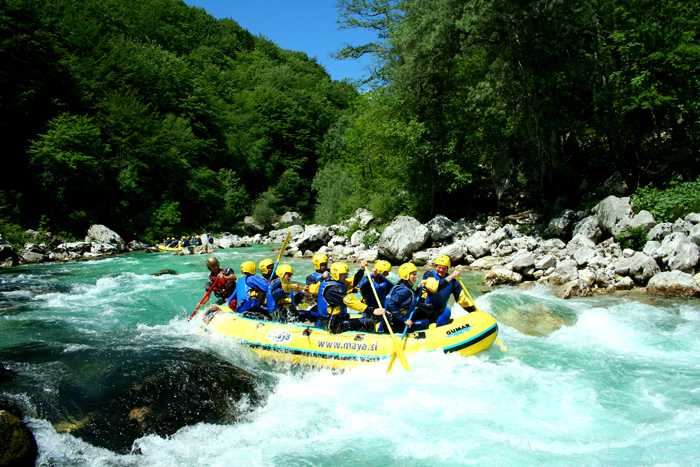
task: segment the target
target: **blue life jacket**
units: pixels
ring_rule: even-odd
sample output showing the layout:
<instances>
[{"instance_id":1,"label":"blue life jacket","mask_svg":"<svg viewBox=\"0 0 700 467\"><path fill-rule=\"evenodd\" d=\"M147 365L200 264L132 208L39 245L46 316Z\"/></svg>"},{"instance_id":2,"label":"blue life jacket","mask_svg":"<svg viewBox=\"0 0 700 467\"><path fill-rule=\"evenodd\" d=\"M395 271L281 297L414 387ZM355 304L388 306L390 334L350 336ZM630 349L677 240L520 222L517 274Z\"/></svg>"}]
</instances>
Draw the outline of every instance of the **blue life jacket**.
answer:
<instances>
[{"instance_id":1,"label":"blue life jacket","mask_svg":"<svg viewBox=\"0 0 700 467\"><path fill-rule=\"evenodd\" d=\"M267 304L266 302L268 312L271 314L277 309L277 302L279 299L274 298L273 290L281 289L284 290L280 279L276 279L268 284L267 299ZM294 291L292 288L287 296L287 297L291 299L293 305L294 301Z\"/></svg>"},{"instance_id":2,"label":"blue life jacket","mask_svg":"<svg viewBox=\"0 0 700 467\"><path fill-rule=\"evenodd\" d=\"M434 306L441 309L446 307L450 297L452 290L451 283L448 286L434 293L428 292L426 300L426 303ZM435 271L431 271L435 279L439 282L441 279Z\"/></svg>"},{"instance_id":3,"label":"blue life jacket","mask_svg":"<svg viewBox=\"0 0 700 467\"><path fill-rule=\"evenodd\" d=\"M256 306L259 306L260 304L256 298L251 298L250 291L251 289L247 283L248 275L244 275L242 279L237 282L236 286L235 297L237 301L237 306L236 311L240 313L245 311Z\"/></svg>"},{"instance_id":4,"label":"blue life jacket","mask_svg":"<svg viewBox=\"0 0 700 467\"><path fill-rule=\"evenodd\" d=\"M323 274L315 271L311 274L317 282L321 282L323 279Z\"/></svg>"},{"instance_id":5,"label":"blue life jacket","mask_svg":"<svg viewBox=\"0 0 700 467\"><path fill-rule=\"evenodd\" d=\"M325 287L332 284L336 284L341 286L346 291L346 286L336 281L323 281L319 288L317 303L317 309L319 318L324 319L329 319L330 315L328 311L328 304L323 294ZM341 315L347 315L347 308L344 302L341 306Z\"/></svg>"},{"instance_id":6,"label":"blue life jacket","mask_svg":"<svg viewBox=\"0 0 700 467\"><path fill-rule=\"evenodd\" d=\"M381 283L373 282L378 297L381 303L377 303L374 294L371 290L372 284L369 284L369 281L373 281L374 278L365 276L358 285L362 291L368 294L364 297L366 304L375 308L383 307L386 303L387 299L387 291L389 290L390 282L385 278ZM367 288L370 288L369 293L365 292Z\"/></svg>"}]
</instances>

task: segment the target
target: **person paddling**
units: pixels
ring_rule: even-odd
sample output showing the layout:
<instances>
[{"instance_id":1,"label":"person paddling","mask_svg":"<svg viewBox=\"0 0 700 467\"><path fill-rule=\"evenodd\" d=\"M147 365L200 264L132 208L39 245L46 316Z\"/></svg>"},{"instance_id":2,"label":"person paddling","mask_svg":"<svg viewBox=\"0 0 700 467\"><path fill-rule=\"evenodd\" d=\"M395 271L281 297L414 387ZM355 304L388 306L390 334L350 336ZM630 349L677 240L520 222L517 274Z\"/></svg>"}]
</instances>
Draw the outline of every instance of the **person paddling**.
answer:
<instances>
[{"instance_id":1,"label":"person paddling","mask_svg":"<svg viewBox=\"0 0 700 467\"><path fill-rule=\"evenodd\" d=\"M451 316L451 309L447 305L450 295L454 296L455 301L466 310L470 312L471 302L464 292L458 280L453 280L459 277L460 273L457 269L450 275L447 274L452 263L448 255L440 255L436 258L435 265L435 270L426 272L423 278L425 282L423 296L424 300L420 301L418 306L422 314L426 315L431 323L435 322L438 327L448 324Z\"/></svg>"},{"instance_id":2,"label":"person paddling","mask_svg":"<svg viewBox=\"0 0 700 467\"><path fill-rule=\"evenodd\" d=\"M241 271L243 275L237 282L235 292L231 297L228 305L238 313L246 313L267 316L268 314L267 310L264 306L264 298L267 292L268 284L265 279L256 275L256 266L254 262L250 261L246 261L241 264Z\"/></svg>"},{"instance_id":3,"label":"person paddling","mask_svg":"<svg viewBox=\"0 0 700 467\"><path fill-rule=\"evenodd\" d=\"M370 277L364 276L358 284L363 302L375 308L384 306L386 302L386 296L393 284L386 279L390 272L392 267L388 261L384 260L378 260L375 264ZM370 280L374 282L374 288L381 303L377 303Z\"/></svg>"},{"instance_id":4,"label":"person paddling","mask_svg":"<svg viewBox=\"0 0 700 467\"><path fill-rule=\"evenodd\" d=\"M222 304L234 293L236 286L236 275L232 268L228 267L224 268L220 267L218 259L212 256L206 260L206 265L210 272L205 288L208 291L214 286L212 290L215 296L219 298L218 304Z\"/></svg>"},{"instance_id":5,"label":"person paddling","mask_svg":"<svg viewBox=\"0 0 700 467\"><path fill-rule=\"evenodd\" d=\"M302 301L304 294L309 288L303 287L298 284L290 282L293 274L293 268L287 264L280 264L277 269L278 277L269 284L269 290L267 296L267 308L270 315L275 319L282 322L291 321L301 321L309 317L308 312L301 312L295 307Z\"/></svg>"},{"instance_id":6,"label":"person paddling","mask_svg":"<svg viewBox=\"0 0 700 467\"><path fill-rule=\"evenodd\" d=\"M386 310L393 330L400 332L404 330L404 327L414 330L427 328L429 324L428 316L420 309L416 309L417 295L413 288L417 279L417 268L413 263L409 262L401 265L398 271L400 279L397 285L392 288L387 296L386 305ZM381 323L379 331L389 332L384 329L384 323ZM419 286L423 287L427 281L422 281Z\"/></svg>"},{"instance_id":7,"label":"person paddling","mask_svg":"<svg viewBox=\"0 0 700 467\"><path fill-rule=\"evenodd\" d=\"M357 272L352 281L348 281L349 268L347 264L340 262L333 263L330 268L330 277L321 283L318 296L318 310L322 322L330 333L339 333L350 330L372 332L375 328L373 318L350 318L346 308L350 308L370 316L380 316L385 313L385 309L381 307L375 308L361 302L349 292L362 277L366 264L363 260L363 269Z\"/></svg>"},{"instance_id":8,"label":"person paddling","mask_svg":"<svg viewBox=\"0 0 700 467\"><path fill-rule=\"evenodd\" d=\"M261 275L267 282L271 282L275 280L280 276L276 272L274 277L271 277L272 275L275 263L272 259L267 258L262 260L258 264L258 268L260 269Z\"/></svg>"}]
</instances>

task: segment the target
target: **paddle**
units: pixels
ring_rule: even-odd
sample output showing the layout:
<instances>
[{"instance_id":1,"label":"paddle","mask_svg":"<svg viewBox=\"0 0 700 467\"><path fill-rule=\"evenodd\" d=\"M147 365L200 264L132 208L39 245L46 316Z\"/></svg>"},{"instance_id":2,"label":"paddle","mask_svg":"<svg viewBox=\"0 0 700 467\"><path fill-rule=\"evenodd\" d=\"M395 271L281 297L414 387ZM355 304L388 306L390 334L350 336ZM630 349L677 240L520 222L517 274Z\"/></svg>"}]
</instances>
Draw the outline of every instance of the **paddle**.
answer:
<instances>
[{"instance_id":1,"label":"paddle","mask_svg":"<svg viewBox=\"0 0 700 467\"><path fill-rule=\"evenodd\" d=\"M211 287L209 289L205 294L203 298L196 307L192 314L189 316L188 321L191 320L201 306L202 305L207 301L212 291L217 284L221 279L220 278L216 277L214 282L213 282Z\"/></svg>"},{"instance_id":2,"label":"paddle","mask_svg":"<svg viewBox=\"0 0 700 467\"><path fill-rule=\"evenodd\" d=\"M401 348L395 336L388 320L385 313L382 317L391 337L395 350L399 357L400 362L405 369L410 371L411 368L402 349ZM367 266L365 266L365 271L368 276L370 276L370 284L376 300L379 305L382 306L381 302L375 289L374 284Z\"/></svg>"},{"instance_id":3,"label":"paddle","mask_svg":"<svg viewBox=\"0 0 700 467\"><path fill-rule=\"evenodd\" d=\"M286 248L291 236L291 231L288 231L285 239L281 248L276 262L271 275L270 276L270 280L274 279L275 272L278 266L282 256Z\"/></svg>"},{"instance_id":4,"label":"paddle","mask_svg":"<svg viewBox=\"0 0 700 467\"><path fill-rule=\"evenodd\" d=\"M478 307L478 306L474 300L471 296L468 290L464 285L458 275L458 277L457 278L460 284L477 311L481 311ZM497 337L496 341L500 348L504 353L507 349L500 341Z\"/></svg>"},{"instance_id":5,"label":"paddle","mask_svg":"<svg viewBox=\"0 0 700 467\"><path fill-rule=\"evenodd\" d=\"M422 291L422 286L417 290L417 295L413 304L413 309L408 319L409 321L412 320L416 307L418 301L419 301ZM398 353L393 352L389 363L387 369L387 375L391 371L392 367ZM408 327L409 326L405 326L403 332L401 346L404 351L407 340L406 338Z\"/></svg>"}]
</instances>

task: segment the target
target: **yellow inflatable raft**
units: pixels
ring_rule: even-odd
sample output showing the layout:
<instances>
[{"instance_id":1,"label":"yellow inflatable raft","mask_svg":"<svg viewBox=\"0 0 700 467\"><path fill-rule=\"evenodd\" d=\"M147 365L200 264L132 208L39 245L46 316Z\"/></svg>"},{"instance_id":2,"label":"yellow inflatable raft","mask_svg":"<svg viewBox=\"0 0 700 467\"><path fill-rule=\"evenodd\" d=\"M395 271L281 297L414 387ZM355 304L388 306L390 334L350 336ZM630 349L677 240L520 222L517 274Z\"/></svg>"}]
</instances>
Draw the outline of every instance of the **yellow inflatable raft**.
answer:
<instances>
[{"instance_id":1,"label":"yellow inflatable raft","mask_svg":"<svg viewBox=\"0 0 700 467\"><path fill-rule=\"evenodd\" d=\"M200 311L197 317L206 331L232 337L247 345L264 358L318 367L353 368L361 364L390 359L394 350L392 339L389 334L357 332L346 332L334 335L322 329L295 323L282 323L246 318L224 306L213 306ZM497 322L488 314L478 310L459 318L444 326L408 333L405 348L405 354L441 350L446 353L457 352L464 356L472 355L489 348L496 339L498 331ZM394 334L400 342L401 334Z\"/></svg>"},{"instance_id":2,"label":"yellow inflatable raft","mask_svg":"<svg viewBox=\"0 0 700 467\"><path fill-rule=\"evenodd\" d=\"M158 244L157 247L159 251L164 252L182 251L185 247L168 247L162 244Z\"/></svg>"}]
</instances>

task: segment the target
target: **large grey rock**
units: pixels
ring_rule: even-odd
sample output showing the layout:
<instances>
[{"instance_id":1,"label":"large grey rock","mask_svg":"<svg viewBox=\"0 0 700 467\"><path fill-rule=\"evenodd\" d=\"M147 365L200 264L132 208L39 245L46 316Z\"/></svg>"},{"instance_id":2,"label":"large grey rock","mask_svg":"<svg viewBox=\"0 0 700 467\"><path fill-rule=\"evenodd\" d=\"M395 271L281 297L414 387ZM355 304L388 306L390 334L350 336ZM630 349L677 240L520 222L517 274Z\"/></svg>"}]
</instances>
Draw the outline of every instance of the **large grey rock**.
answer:
<instances>
[{"instance_id":1,"label":"large grey rock","mask_svg":"<svg viewBox=\"0 0 700 467\"><path fill-rule=\"evenodd\" d=\"M295 240L295 245L301 250L317 250L322 246L326 245L332 237L330 230L326 226L315 224L305 226L304 232Z\"/></svg>"},{"instance_id":2,"label":"large grey rock","mask_svg":"<svg viewBox=\"0 0 700 467\"><path fill-rule=\"evenodd\" d=\"M669 270L679 270L684 272L691 273L700 259L700 247L691 241L688 236L683 233L678 232L670 235L664 238L659 249L656 254Z\"/></svg>"},{"instance_id":3,"label":"large grey rock","mask_svg":"<svg viewBox=\"0 0 700 467\"><path fill-rule=\"evenodd\" d=\"M689 213L684 219L694 225L700 224L700 213Z\"/></svg>"},{"instance_id":4,"label":"large grey rock","mask_svg":"<svg viewBox=\"0 0 700 467\"><path fill-rule=\"evenodd\" d=\"M39 263L47 261L49 257L49 252L45 244L24 243L24 248L20 255L21 262L26 263Z\"/></svg>"},{"instance_id":5,"label":"large grey rock","mask_svg":"<svg viewBox=\"0 0 700 467\"><path fill-rule=\"evenodd\" d=\"M554 237L565 237L569 235L573 229L577 217L575 212L571 210L566 210L561 213L559 217L553 218L549 223L547 229L550 235Z\"/></svg>"},{"instance_id":6,"label":"large grey rock","mask_svg":"<svg viewBox=\"0 0 700 467\"><path fill-rule=\"evenodd\" d=\"M579 267L586 265L591 258L595 256L596 250L590 247L582 246L574 251L573 256L574 261L575 260Z\"/></svg>"},{"instance_id":7,"label":"large grey rock","mask_svg":"<svg viewBox=\"0 0 700 467\"><path fill-rule=\"evenodd\" d=\"M87 242L93 242L114 245L121 251L126 250L126 245L123 239L115 232L103 225L95 224L90 227L87 233L85 240Z\"/></svg>"},{"instance_id":8,"label":"large grey rock","mask_svg":"<svg viewBox=\"0 0 700 467\"><path fill-rule=\"evenodd\" d=\"M353 246L357 246L363 243L362 242L362 241L367 234L368 233L362 230L357 230L351 235L350 240L350 245Z\"/></svg>"},{"instance_id":9,"label":"large grey rock","mask_svg":"<svg viewBox=\"0 0 700 467\"><path fill-rule=\"evenodd\" d=\"M634 228L641 227L643 232L648 233L651 229L657 225L657 224L652 214L649 211L643 210L636 214L630 222L629 227Z\"/></svg>"},{"instance_id":10,"label":"large grey rock","mask_svg":"<svg viewBox=\"0 0 700 467\"><path fill-rule=\"evenodd\" d=\"M574 280L578 280L578 266L575 260L571 259L565 259L557 262L555 274L557 279L559 283L564 284Z\"/></svg>"},{"instance_id":11,"label":"large grey rock","mask_svg":"<svg viewBox=\"0 0 700 467\"><path fill-rule=\"evenodd\" d=\"M482 279L483 283L489 286L504 285L512 285L521 283L524 280L522 275L509 269L497 266L485 273Z\"/></svg>"},{"instance_id":12,"label":"large grey rock","mask_svg":"<svg viewBox=\"0 0 700 467\"><path fill-rule=\"evenodd\" d=\"M490 256L484 256L474 261L469 264L470 268L477 270L489 270L497 266L502 266L507 263L507 259L505 258Z\"/></svg>"},{"instance_id":13,"label":"large grey rock","mask_svg":"<svg viewBox=\"0 0 700 467\"><path fill-rule=\"evenodd\" d=\"M700 245L700 222L699 224L695 224L691 229L689 233L689 240L698 245Z\"/></svg>"},{"instance_id":14,"label":"large grey rock","mask_svg":"<svg viewBox=\"0 0 700 467\"><path fill-rule=\"evenodd\" d=\"M294 239L299 237L304 232L304 228L300 225L294 224L282 229L274 230L269 232L268 235L270 237L271 243L283 243L288 233L290 233L290 241Z\"/></svg>"},{"instance_id":15,"label":"large grey rock","mask_svg":"<svg viewBox=\"0 0 700 467\"><path fill-rule=\"evenodd\" d=\"M392 222L382 233L379 240L378 247L379 254L402 263L407 261L411 258L413 253L419 249L426 241L430 235L429 229L412 217L408 216L398 216Z\"/></svg>"},{"instance_id":16,"label":"large grey rock","mask_svg":"<svg viewBox=\"0 0 700 467\"><path fill-rule=\"evenodd\" d=\"M426 226L430 232L430 238L434 241L442 241L446 239L451 238L453 233L452 230L454 223L447 217L442 215L438 215L427 223Z\"/></svg>"},{"instance_id":17,"label":"large grey rock","mask_svg":"<svg viewBox=\"0 0 700 467\"><path fill-rule=\"evenodd\" d=\"M634 215L631 203L629 197L619 198L615 196L608 196L591 210L598 218L601 229L615 236L627 231L629 225Z\"/></svg>"},{"instance_id":18,"label":"large grey rock","mask_svg":"<svg viewBox=\"0 0 700 467\"><path fill-rule=\"evenodd\" d=\"M296 212L290 212L288 211L280 217L279 222L280 224L291 225L296 225L301 226L303 222L301 215Z\"/></svg>"},{"instance_id":19,"label":"large grey rock","mask_svg":"<svg viewBox=\"0 0 700 467\"><path fill-rule=\"evenodd\" d=\"M461 262L465 258L468 253L467 247L464 241L457 241L440 249L438 254L443 254L449 256L453 264Z\"/></svg>"},{"instance_id":20,"label":"large grey rock","mask_svg":"<svg viewBox=\"0 0 700 467\"><path fill-rule=\"evenodd\" d=\"M477 259L487 255L491 252L491 248L492 244L490 240L487 239L487 234L482 231L477 231L466 239L465 243L470 254Z\"/></svg>"},{"instance_id":21,"label":"large grey rock","mask_svg":"<svg viewBox=\"0 0 700 467\"><path fill-rule=\"evenodd\" d=\"M534 267L535 261L535 257L533 253L525 249L522 249L513 254L510 259L508 263L512 265L514 271L521 272L529 268Z\"/></svg>"},{"instance_id":22,"label":"large grey rock","mask_svg":"<svg viewBox=\"0 0 700 467\"><path fill-rule=\"evenodd\" d=\"M535 268L541 270L546 270L552 267L556 267L557 259L553 254L546 254L536 260L534 264Z\"/></svg>"},{"instance_id":23,"label":"large grey rock","mask_svg":"<svg viewBox=\"0 0 700 467\"><path fill-rule=\"evenodd\" d=\"M675 297L700 297L700 286L692 275L679 271L672 271L668 272L661 272L650 279L646 287L647 293Z\"/></svg>"},{"instance_id":24,"label":"large grey rock","mask_svg":"<svg viewBox=\"0 0 700 467\"><path fill-rule=\"evenodd\" d=\"M660 223L655 226L649 231L647 236L648 240L661 241L667 236L671 234L673 228L673 224L667 222L665 223Z\"/></svg>"},{"instance_id":25,"label":"large grey rock","mask_svg":"<svg viewBox=\"0 0 700 467\"><path fill-rule=\"evenodd\" d=\"M652 277L661 271L656 261L651 257L641 252L636 252L630 257L626 257L614 263L615 273L621 276L630 276L637 284L642 285L646 284Z\"/></svg>"},{"instance_id":26,"label":"large grey rock","mask_svg":"<svg viewBox=\"0 0 700 467\"><path fill-rule=\"evenodd\" d=\"M577 223L572 233L572 237L576 238L577 236L581 236L591 240L593 243L597 243L600 239L602 237L602 233L599 226L598 216L588 216Z\"/></svg>"}]
</instances>

